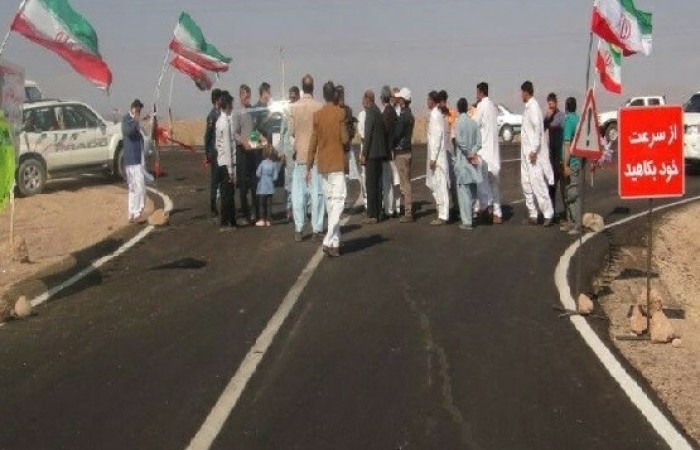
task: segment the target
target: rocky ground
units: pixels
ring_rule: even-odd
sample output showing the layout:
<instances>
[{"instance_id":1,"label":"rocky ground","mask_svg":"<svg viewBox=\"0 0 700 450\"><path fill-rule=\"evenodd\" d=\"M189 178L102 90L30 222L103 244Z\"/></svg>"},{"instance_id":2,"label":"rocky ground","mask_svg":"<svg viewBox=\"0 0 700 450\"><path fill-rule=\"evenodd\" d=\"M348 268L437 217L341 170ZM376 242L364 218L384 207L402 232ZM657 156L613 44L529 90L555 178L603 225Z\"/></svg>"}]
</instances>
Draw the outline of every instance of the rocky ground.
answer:
<instances>
[{"instance_id":1,"label":"rocky ground","mask_svg":"<svg viewBox=\"0 0 700 450\"><path fill-rule=\"evenodd\" d=\"M126 192L122 184L111 184L102 177L63 180L51 183L47 188L47 193L28 198L20 198L16 199L15 240L24 239L27 247L29 262L22 263L11 260L9 244L10 212L9 208L0 215L0 293L1 300L12 285L63 261L68 256L103 239L127 225L126 216ZM6 317L13 305L12 298L0 302L0 318ZM152 204L149 200L147 209L152 210Z\"/></svg>"},{"instance_id":2,"label":"rocky ground","mask_svg":"<svg viewBox=\"0 0 700 450\"><path fill-rule=\"evenodd\" d=\"M700 220L700 205L693 205L665 215L656 222L657 228L654 234L653 267L653 289L662 297L664 312L668 317L674 333L679 339L673 344L654 344L648 341L630 341L617 339L617 337L631 334L631 313L634 303L646 304L646 240L619 248L614 256L614 262L598 280L599 285L610 287L609 295L600 297L601 303L611 322L610 333L613 341L628 360L648 381L676 418L696 441L700 439L700 361L700 262L697 256L700 251L700 242L697 225Z\"/></svg>"}]
</instances>

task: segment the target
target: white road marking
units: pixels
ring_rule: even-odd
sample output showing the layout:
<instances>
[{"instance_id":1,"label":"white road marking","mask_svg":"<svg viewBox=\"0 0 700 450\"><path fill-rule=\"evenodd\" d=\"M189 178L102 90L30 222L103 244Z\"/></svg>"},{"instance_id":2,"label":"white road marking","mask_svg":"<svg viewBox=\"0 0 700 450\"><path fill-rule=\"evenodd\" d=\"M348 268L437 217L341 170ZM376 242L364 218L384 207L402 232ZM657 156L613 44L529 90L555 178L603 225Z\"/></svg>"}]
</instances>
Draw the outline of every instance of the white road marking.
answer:
<instances>
[{"instance_id":1,"label":"white road marking","mask_svg":"<svg viewBox=\"0 0 700 450\"><path fill-rule=\"evenodd\" d=\"M519 162L522 160L519 158L515 159L502 160L501 163L506 163Z\"/></svg>"},{"instance_id":2,"label":"white road marking","mask_svg":"<svg viewBox=\"0 0 700 450\"><path fill-rule=\"evenodd\" d=\"M314 254L293 285L272 317L247 354L234 375L230 380L217 402L188 446L186 450L208 450L223 428L226 421L235 407L246 387L269 348L280 329L293 309L324 257L321 247ZM359 207L362 203L362 196L359 195L354 207ZM342 226L346 225L351 218L347 215L341 222Z\"/></svg>"},{"instance_id":3,"label":"white road marking","mask_svg":"<svg viewBox=\"0 0 700 450\"><path fill-rule=\"evenodd\" d=\"M426 177L425 173L424 175L419 176L412 179L411 178L411 182L413 182L421 180L426 178Z\"/></svg>"},{"instance_id":4,"label":"white road marking","mask_svg":"<svg viewBox=\"0 0 700 450\"><path fill-rule=\"evenodd\" d=\"M151 233L156 228L150 224L135 236L121 246L115 251L94 261L87 267L78 273L62 283L53 287L30 301L32 307L36 307L46 302L58 293L71 286L115 258L123 254L133 247ZM164 203L164 210L169 213L173 210L173 203L169 196L151 187L146 187L149 191L161 197ZM0 323L1 328L5 323Z\"/></svg>"},{"instance_id":5,"label":"white road marking","mask_svg":"<svg viewBox=\"0 0 700 450\"><path fill-rule=\"evenodd\" d=\"M621 364L593 330L585 319L579 316L571 316L570 321L610 374L659 435L663 438L672 450L692 450L692 446L657 407L634 379L624 368ZM578 240L569 247L562 256L555 272L555 283L559 293L561 304L567 309L576 310L576 303L571 294L571 288L568 282L568 273L571 261L579 248ZM647 212L642 212L605 226L603 231L622 225L642 217L646 216ZM700 200L700 195L665 205L656 207L654 211L659 211ZM601 232L586 234L582 240L584 244Z\"/></svg>"}]
</instances>

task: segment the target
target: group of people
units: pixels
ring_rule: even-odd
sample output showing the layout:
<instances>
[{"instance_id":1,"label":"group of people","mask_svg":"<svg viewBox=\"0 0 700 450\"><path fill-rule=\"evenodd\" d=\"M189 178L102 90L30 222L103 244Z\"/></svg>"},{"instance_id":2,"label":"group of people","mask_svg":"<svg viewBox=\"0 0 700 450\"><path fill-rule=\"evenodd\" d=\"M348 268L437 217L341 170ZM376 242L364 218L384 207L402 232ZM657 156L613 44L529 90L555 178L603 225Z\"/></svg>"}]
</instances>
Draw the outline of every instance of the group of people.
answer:
<instances>
[{"instance_id":1,"label":"group of people","mask_svg":"<svg viewBox=\"0 0 700 450\"><path fill-rule=\"evenodd\" d=\"M330 81L323 85L323 105L314 99L314 79L308 75L303 78L301 92L296 86L290 89L290 109L282 121L279 142L274 141L274 120L270 113L270 85L264 82L259 88L260 100L255 106L250 105L250 88L243 84L239 90L241 110L233 115L233 97L228 91L213 91L212 96L213 109L208 117L205 138L205 150L212 172L210 205L212 214L220 216L221 231L228 231L242 225L271 226L271 200L281 168L285 166L285 184L288 195L287 204L287 218L294 221L297 241L304 240L303 230L306 224L309 205L313 236L323 240L323 250L329 256L336 257L340 255L340 219L344 210L347 190L345 177L346 153L351 137L350 126L354 126L351 113L347 114L339 99L344 90ZM241 219L237 221L234 196L236 186L239 191ZM323 233L326 214L328 219L327 232ZM220 197L221 210L217 209L217 197Z\"/></svg>"},{"instance_id":2,"label":"group of people","mask_svg":"<svg viewBox=\"0 0 700 450\"><path fill-rule=\"evenodd\" d=\"M366 210L365 225L375 224L390 217L400 217L401 224L415 221L411 184L411 167L415 121L411 108L411 90L383 86L377 104L375 93L369 89L362 96L362 110L356 119L346 102L344 88L329 81L323 87L323 104L314 99L314 78L307 74L301 81L301 89L295 86L289 90L289 108L284 112L278 137L270 111L270 84L264 83L259 87L259 103L251 106L251 90L246 84L239 88L240 110L234 113L233 96L227 91L215 90L212 94L213 108L207 119L205 150L211 169L211 214L220 217L221 232L243 225L271 226L271 200L279 176L284 173L287 220L294 223L296 242L303 242L308 219L312 237L321 241L326 255L335 257L340 255L340 219L344 209L347 191L346 178L359 180ZM448 108L448 93L433 91L428 94L427 105L430 112L427 133L427 152L426 183L435 200L437 217L429 223L438 227L450 222L451 212L459 218L461 230L472 230L477 216L496 224L504 223L500 192L500 161L498 108L489 97L489 85L483 81L476 86L476 102L472 105L463 97L456 102L456 111ZM545 227L555 224L555 205L559 188L566 216L561 229L573 235L581 232L580 189L581 161L570 155L568 149L577 127L576 100L570 97L566 102L566 115L559 110L556 95L550 94L544 115L535 99L533 83L525 82L520 88L525 106L521 135L521 183L529 215L526 223L537 225L541 215ZM359 155L355 154L352 141L357 132L360 138ZM237 187L240 200L240 218L236 219L235 194Z\"/></svg>"},{"instance_id":3,"label":"group of people","mask_svg":"<svg viewBox=\"0 0 700 450\"><path fill-rule=\"evenodd\" d=\"M470 106L465 98L458 99L456 113L447 107L448 94L444 91L428 93L428 106L430 113L428 128L428 153L426 183L432 192L437 208L437 218L430 223L436 226L445 225L450 219L450 203L458 205L461 229L470 230L474 227L474 217L480 215L494 224L503 224L503 214L500 195L500 171L501 167L499 143L498 112L496 105L489 99L489 85L482 81L476 88L476 103ZM559 187L564 209L560 230L577 236L582 231L580 190L582 161L571 154L570 149L579 121L576 100L571 97L566 100L566 115L559 110L557 96L552 93L547 98L548 108L544 115L534 96L534 85L527 80L521 87L521 96L525 106L521 131L521 185L529 215L525 223L538 226L541 215L545 227L552 226L559 218L555 216L557 193Z\"/></svg>"}]
</instances>

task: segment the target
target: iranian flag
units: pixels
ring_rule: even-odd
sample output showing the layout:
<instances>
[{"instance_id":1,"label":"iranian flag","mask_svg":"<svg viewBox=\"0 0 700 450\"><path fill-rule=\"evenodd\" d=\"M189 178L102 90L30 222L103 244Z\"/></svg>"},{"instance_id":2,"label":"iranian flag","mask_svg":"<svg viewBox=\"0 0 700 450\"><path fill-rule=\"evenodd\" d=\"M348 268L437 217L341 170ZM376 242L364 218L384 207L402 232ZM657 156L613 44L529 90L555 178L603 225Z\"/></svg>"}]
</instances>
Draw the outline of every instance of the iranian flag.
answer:
<instances>
[{"instance_id":1,"label":"iranian flag","mask_svg":"<svg viewBox=\"0 0 700 450\"><path fill-rule=\"evenodd\" d=\"M183 12L180 16L178 24L175 29L174 36L170 43L170 49L175 53L189 60L207 70L215 72L226 72L232 59L221 54L217 48L207 42L201 29L187 13Z\"/></svg>"},{"instance_id":2,"label":"iranian flag","mask_svg":"<svg viewBox=\"0 0 700 450\"><path fill-rule=\"evenodd\" d=\"M212 89L213 81L205 69L196 63L182 56L178 55L170 62L170 65L182 73L190 77L195 83L198 88L203 91Z\"/></svg>"},{"instance_id":3,"label":"iranian flag","mask_svg":"<svg viewBox=\"0 0 700 450\"><path fill-rule=\"evenodd\" d=\"M620 48L624 56L628 56L639 53L648 56L652 49L652 13L638 10L632 0L596 0L594 4L592 23L592 32L607 42Z\"/></svg>"},{"instance_id":4,"label":"iranian flag","mask_svg":"<svg viewBox=\"0 0 700 450\"><path fill-rule=\"evenodd\" d=\"M72 8L67 0L26 0L14 18L11 29L38 44L57 54L71 65L74 69L101 89L108 90L112 82L112 74L109 68L100 55L97 35L91 24Z\"/></svg>"},{"instance_id":5,"label":"iranian flag","mask_svg":"<svg viewBox=\"0 0 700 450\"><path fill-rule=\"evenodd\" d=\"M622 53L618 48L610 44L605 43L599 42L597 57L596 68L600 76L601 82L606 89L612 93L621 94L622 90L621 69L622 71Z\"/></svg>"}]
</instances>

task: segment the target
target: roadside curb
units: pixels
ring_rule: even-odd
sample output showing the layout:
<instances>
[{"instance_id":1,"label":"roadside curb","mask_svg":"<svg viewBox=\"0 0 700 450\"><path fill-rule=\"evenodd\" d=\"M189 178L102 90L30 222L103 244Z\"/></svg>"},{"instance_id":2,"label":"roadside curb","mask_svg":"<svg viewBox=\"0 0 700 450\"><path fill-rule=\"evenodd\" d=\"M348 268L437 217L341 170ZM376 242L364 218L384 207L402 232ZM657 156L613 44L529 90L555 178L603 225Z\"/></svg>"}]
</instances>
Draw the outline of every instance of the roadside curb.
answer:
<instances>
[{"instance_id":1,"label":"roadside curb","mask_svg":"<svg viewBox=\"0 0 700 450\"><path fill-rule=\"evenodd\" d=\"M21 295L31 298L30 302L33 308L46 302L59 293L72 286L101 267L108 262L123 254L140 242L154 231L156 227L152 225L148 225L133 236L133 227L127 226L113 233L106 238L90 246L72 254L43 270L37 274L15 284L5 293L0 301L11 304ZM166 212L171 213L173 209L173 203L168 195L151 187L147 187L148 191L159 198ZM6 322L0 322L0 328Z\"/></svg>"},{"instance_id":2,"label":"roadside curb","mask_svg":"<svg viewBox=\"0 0 700 450\"><path fill-rule=\"evenodd\" d=\"M622 389L629 399L672 450L690 450L694 448L688 439L654 402L624 366L626 362L621 361L618 353L615 349L611 349L595 331L584 317L572 315L569 319L576 330L607 371ZM558 292L561 305L566 309L576 310L576 301L572 295L569 274L572 260L581 247L608 230L624 225L646 216L647 212L641 212L607 225L600 231L586 234L581 242L577 241L570 245L561 257L555 271L554 281ZM693 203L700 200L700 195L675 202L655 207L654 213Z\"/></svg>"}]
</instances>

